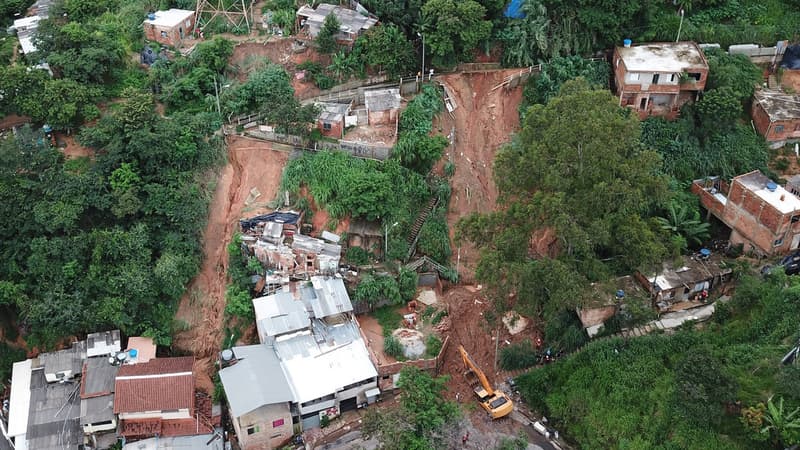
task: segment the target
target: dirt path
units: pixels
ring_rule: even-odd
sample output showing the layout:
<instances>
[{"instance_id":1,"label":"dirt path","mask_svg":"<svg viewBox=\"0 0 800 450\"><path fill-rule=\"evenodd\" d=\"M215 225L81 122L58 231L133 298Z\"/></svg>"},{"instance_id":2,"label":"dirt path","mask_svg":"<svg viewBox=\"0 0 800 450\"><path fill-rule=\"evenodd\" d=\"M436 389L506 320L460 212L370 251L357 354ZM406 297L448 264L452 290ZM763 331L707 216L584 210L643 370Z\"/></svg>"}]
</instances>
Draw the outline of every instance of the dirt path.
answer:
<instances>
[{"instance_id":1,"label":"dirt path","mask_svg":"<svg viewBox=\"0 0 800 450\"><path fill-rule=\"evenodd\" d=\"M451 180L452 194L447 217L452 241L458 219L473 212L488 212L495 209L498 192L492 177L492 165L497 149L510 140L510 135L519 129L518 107L522 98L522 87L511 90L499 89L491 90L507 76L518 73L518 69L484 73L447 75L439 79L446 85L457 104L454 122L448 117L440 124L444 135L448 134L455 126L455 148L449 156L456 166L455 173ZM476 249L468 242L453 242L454 263L458 263L463 280L471 282L478 257Z\"/></svg>"},{"instance_id":2,"label":"dirt path","mask_svg":"<svg viewBox=\"0 0 800 450\"><path fill-rule=\"evenodd\" d=\"M267 143L230 135L227 140L228 150L228 163L221 172L209 210L208 221L203 235L204 257L198 276L191 282L179 305L177 320L183 323L185 331L176 334L173 346L178 350L194 354L197 360L195 371L200 374L197 385L213 391L210 377L213 369L213 362L221 346L224 316L226 277L228 262L227 247L237 227L240 218L261 213L267 210L267 203L276 198L282 172L289 154L271 149ZM252 204L245 205L246 200L255 187L261 194Z\"/></svg>"}]
</instances>

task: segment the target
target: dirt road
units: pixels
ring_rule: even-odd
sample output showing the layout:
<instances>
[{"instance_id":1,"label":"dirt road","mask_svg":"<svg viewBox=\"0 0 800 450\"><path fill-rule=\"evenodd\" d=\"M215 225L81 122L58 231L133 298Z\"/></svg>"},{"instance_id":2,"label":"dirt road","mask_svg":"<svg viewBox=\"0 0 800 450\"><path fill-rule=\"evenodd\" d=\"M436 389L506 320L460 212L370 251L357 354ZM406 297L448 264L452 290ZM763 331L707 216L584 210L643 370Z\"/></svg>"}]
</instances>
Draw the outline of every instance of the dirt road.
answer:
<instances>
[{"instance_id":1,"label":"dirt road","mask_svg":"<svg viewBox=\"0 0 800 450\"><path fill-rule=\"evenodd\" d=\"M226 276L228 263L227 247L238 226L238 220L243 217L259 214L268 210L267 204L276 198L283 169L288 159L287 153L271 149L268 143L230 135L227 140L228 162L221 172L210 206L208 220L203 236L203 261L198 275L190 284L179 305L177 320L183 323L185 330L176 335L173 345L177 350L194 354L197 360L195 369L198 374L198 385L212 391L210 375L213 369L213 362L221 346L225 301ZM247 206L246 202L254 188L261 194Z\"/></svg>"},{"instance_id":2,"label":"dirt road","mask_svg":"<svg viewBox=\"0 0 800 450\"><path fill-rule=\"evenodd\" d=\"M502 145L510 140L510 135L519 129L518 107L522 98L522 86L509 91L503 88L491 90L507 76L518 73L518 69L483 73L446 75L440 79L449 90L457 105L454 112L455 122L447 116L441 123L442 133L446 135L455 128L455 146L447 157L456 164L455 173L451 180L452 194L447 217L452 240L458 219L474 212L488 212L495 209L498 192L493 179L492 166L495 154ZM458 264L460 273L465 281L471 281L479 254L469 242L453 242L453 262Z\"/></svg>"}]
</instances>

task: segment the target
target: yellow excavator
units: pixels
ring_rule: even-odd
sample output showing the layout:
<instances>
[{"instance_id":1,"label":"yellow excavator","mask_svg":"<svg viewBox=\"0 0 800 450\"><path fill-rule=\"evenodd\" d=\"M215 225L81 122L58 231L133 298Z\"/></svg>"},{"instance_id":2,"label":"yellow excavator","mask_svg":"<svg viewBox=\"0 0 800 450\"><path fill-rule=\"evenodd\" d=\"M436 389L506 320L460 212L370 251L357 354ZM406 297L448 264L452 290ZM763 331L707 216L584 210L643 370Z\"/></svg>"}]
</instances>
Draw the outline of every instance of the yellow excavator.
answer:
<instances>
[{"instance_id":1,"label":"yellow excavator","mask_svg":"<svg viewBox=\"0 0 800 450\"><path fill-rule=\"evenodd\" d=\"M467 370L464 374L468 379L473 389L479 400L480 405L484 408L493 419L501 418L511 413L513 409L513 404L508 395L501 391L493 389L482 370L477 365L461 344L459 346L459 351Z\"/></svg>"}]
</instances>

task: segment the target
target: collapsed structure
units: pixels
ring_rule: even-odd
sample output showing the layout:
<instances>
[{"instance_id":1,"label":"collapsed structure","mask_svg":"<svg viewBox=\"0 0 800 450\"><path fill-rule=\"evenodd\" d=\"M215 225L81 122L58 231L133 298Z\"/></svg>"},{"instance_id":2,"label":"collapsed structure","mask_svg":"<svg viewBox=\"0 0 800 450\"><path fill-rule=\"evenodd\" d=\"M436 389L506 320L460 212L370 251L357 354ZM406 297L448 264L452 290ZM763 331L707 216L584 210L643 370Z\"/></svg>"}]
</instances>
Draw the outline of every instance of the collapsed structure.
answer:
<instances>
[{"instance_id":1,"label":"collapsed structure","mask_svg":"<svg viewBox=\"0 0 800 450\"><path fill-rule=\"evenodd\" d=\"M329 232L323 235L328 239L317 239L300 233L301 214L293 211L279 211L254 217L240 222L242 233L242 250L248 256L254 256L266 270L257 276L255 291L271 293L293 280L305 280L314 275L334 275L338 270L342 251L338 236Z\"/></svg>"},{"instance_id":2,"label":"collapsed structure","mask_svg":"<svg viewBox=\"0 0 800 450\"><path fill-rule=\"evenodd\" d=\"M378 23L377 19L369 16L369 13L363 8L359 11L348 9L344 7L325 3L319 3L315 9L308 5L301 6L296 13L300 29L308 33L311 38L316 38L321 30L326 17L333 14L340 25L339 32L335 36L336 40L341 44L350 45L361 35Z\"/></svg>"}]
</instances>

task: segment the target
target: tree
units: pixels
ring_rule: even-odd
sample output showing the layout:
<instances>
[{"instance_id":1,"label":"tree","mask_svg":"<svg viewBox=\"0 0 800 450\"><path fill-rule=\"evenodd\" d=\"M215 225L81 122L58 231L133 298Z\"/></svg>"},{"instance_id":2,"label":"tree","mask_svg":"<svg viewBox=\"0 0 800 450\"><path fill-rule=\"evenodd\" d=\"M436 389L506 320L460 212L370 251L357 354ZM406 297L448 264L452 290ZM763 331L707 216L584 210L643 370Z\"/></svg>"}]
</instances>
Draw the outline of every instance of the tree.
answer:
<instances>
[{"instance_id":1,"label":"tree","mask_svg":"<svg viewBox=\"0 0 800 450\"><path fill-rule=\"evenodd\" d=\"M705 240L709 238L709 232L710 224L701 221L698 209L690 209L688 205L682 203L670 202L667 210L668 214L667 217L656 217L663 230L682 237L688 243L699 245Z\"/></svg>"},{"instance_id":2,"label":"tree","mask_svg":"<svg viewBox=\"0 0 800 450\"><path fill-rule=\"evenodd\" d=\"M402 390L399 407L385 412L369 411L364 420L363 433L368 437L376 437L386 450L425 450L433 448L446 448L437 433L444 427L455 420L459 414L458 407L452 402L444 399L443 395L446 389L447 377L433 378L425 372L413 366L407 366L401 370L397 386Z\"/></svg>"},{"instance_id":3,"label":"tree","mask_svg":"<svg viewBox=\"0 0 800 450\"><path fill-rule=\"evenodd\" d=\"M773 401L771 396L767 403L767 413L764 418L766 426L760 430L762 434L768 434L772 435L784 445L792 445L800 443L800 406L790 412L784 411L784 399L781 397L777 405Z\"/></svg>"},{"instance_id":4,"label":"tree","mask_svg":"<svg viewBox=\"0 0 800 450\"><path fill-rule=\"evenodd\" d=\"M557 95L563 83L576 78L582 77L592 86L600 88L607 86L610 72L609 65L604 61L593 61L577 56L570 56L566 57L555 57L550 61L543 64L539 73L528 79L523 92L523 101L520 106L521 117L524 117L524 113L531 104L545 104L551 98Z\"/></svg>"},{"instance_id":5,"label":"tree","mask_svg":"<svg viewBox=\"0 0 800 450\"><path fill-rule=\"evenodd\" d=\"M214 36L213 39L200 42L195 48L191 54L191 60L195 67L200 67L208 69L216 73L220 74L224 71L228 64L228 60L233 53L233 42L219 36Z\"/></svg>"},{"instance_id":6,"label":"tree","mask_svg":"<svg viewBox=\"0 0 800 450\"><path fill-rule=\"evenodd\" d=\"M702 100L696 104L700 123L706 127L710 127L716 132L723 130L728 130L734 126L737 120L742 114L742 101L738 96L734 88L727 85L704 92Z\"/></svg>"},{"instance_id":7,"label":"tree","mask_svg":"<svg viewBox=\"0 0 800 450\"><path fill-rule=\"evenodd\" d=\"M485 20L486 8L474 0L429 0L422 8L422 20L426 43L435 65L444 66L451 66L461 60L469 58L471 51L490 36L492 27L491 21Z\"/></svg>"},{"instance_id":8,"label":"tree","mask_svg":"<svg viewBox=\"0 0 800 450\"><path fill-rule=\"evenodd\" d=\"M324 54L331 54L335 52L338 46L337 44L336 37L339 34L341 25L334 14L328 14L325 18L322 26L317 36L316 41L319 51Z\"/></svg>"},{"instance_id":9,"label":"tree","mask_svg":"<svg viewBox=\"0 0 800 450\"><path fill-rule=\"evenodd\" d=\"M660 160L654 152L641 149L639 142L639 123L626 109L618 107L618 100L607 90L593 90L583 79L564 83L560 93L545 105L534 105L529 111L522 129L512 143L499 151L495 160L495 180L499 189L503 209L495 213L471 215L459 223L459 236L467 238L483 249L475 275L493 290L496 301L502 301L512 294L531 312L547 312L550 316L563 307L575 306L587 278L592 281L605 278L612 270L627 271L659 260L666 249L648 221L642 219L666 198L666 179L658 174ZM555 259L550 253L555 245L560 255ZM543 240L548 248L540 249L538 242Z\"/></svg>"},{"instance_id":10,"label":"tree","mask_svg":"<svg viewBox=\"0 0 800 450\"><path fill-rule=\"evenodd\" d=\"M380 25L371 29L363 36L364 52L365 61L370 65L386 71L392 76L406 75L414 63L413 50L411 44L402 33L398 27L391 25Z\"/></svg>"}]
</instances>

